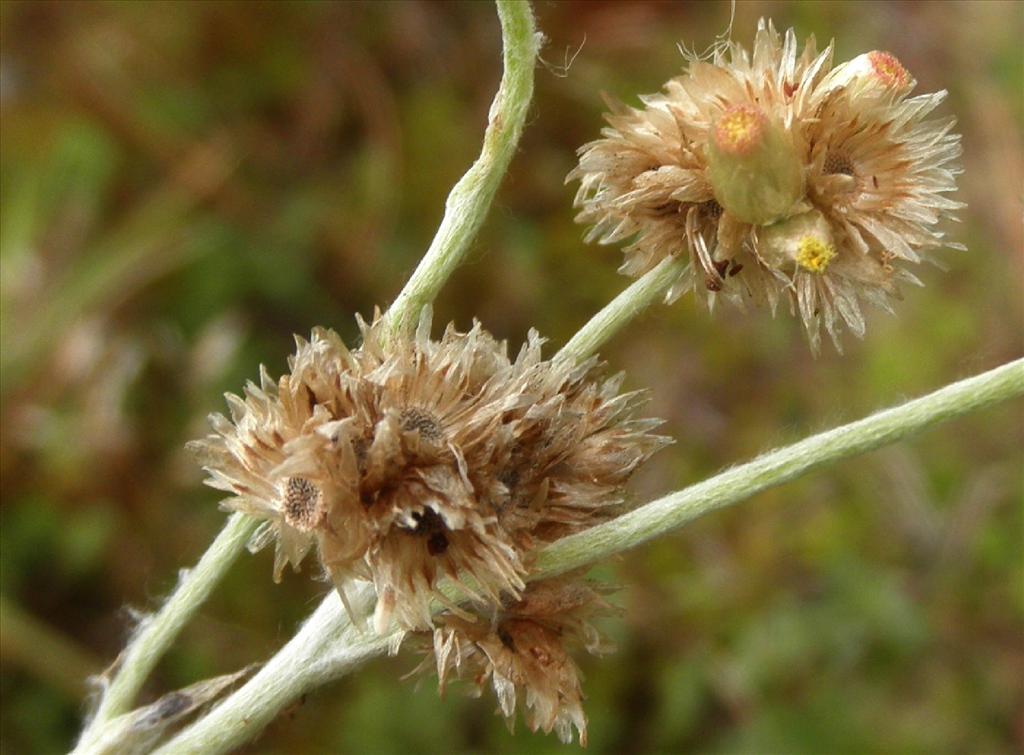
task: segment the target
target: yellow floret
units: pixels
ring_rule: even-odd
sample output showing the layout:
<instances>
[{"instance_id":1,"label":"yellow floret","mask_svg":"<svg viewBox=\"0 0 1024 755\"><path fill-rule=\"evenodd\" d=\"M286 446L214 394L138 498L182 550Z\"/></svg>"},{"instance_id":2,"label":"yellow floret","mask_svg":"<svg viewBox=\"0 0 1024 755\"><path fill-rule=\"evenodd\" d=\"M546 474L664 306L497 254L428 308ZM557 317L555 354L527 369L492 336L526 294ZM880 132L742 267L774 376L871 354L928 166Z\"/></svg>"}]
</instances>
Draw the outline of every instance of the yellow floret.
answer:
<instances>
[{"instance_id":1,"label":"yellow floret","mask_svg":"<svg viewBox=\"0 0 1024 755\"><path fill-rule=\"evenodd\" d=\"M718 147L724 151L735 154L742 154L750 150L760 141L763 130L763 124L764 116L753 108L738 106L727 111L719 120L716 126L715 137Z\"/></svg>"},{"instance_id":2,"label":"yellow floret","mask_svg":"<svg viewBox=\"0 0 1024 755\"><path fill-rule=\"evenodd\" d=\"M820 273L824 272L836 254L835 248L831 245L814 236L805 236L799 243L796 256L796 260L799 265L810 272Z\"/></svg>"}]
</instances>

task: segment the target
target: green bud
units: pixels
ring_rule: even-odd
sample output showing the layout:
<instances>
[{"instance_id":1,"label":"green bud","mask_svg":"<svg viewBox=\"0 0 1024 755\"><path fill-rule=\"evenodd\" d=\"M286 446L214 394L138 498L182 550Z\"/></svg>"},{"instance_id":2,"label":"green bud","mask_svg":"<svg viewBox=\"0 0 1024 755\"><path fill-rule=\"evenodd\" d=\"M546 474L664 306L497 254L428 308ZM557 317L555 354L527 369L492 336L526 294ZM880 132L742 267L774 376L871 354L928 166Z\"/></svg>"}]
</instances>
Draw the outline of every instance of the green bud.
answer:
<instances>
[{"instance_id":1,"label":"green bud","mask_svg":"<svg viewBox=\"0 0 1024 755\"><path fill-rule=\"evenodd\" d=\"M755 107L741 105L727 108L712 125L709 136L708 173L715 198L724 209L741 221L757 225L769 224L786 216L804 196L804 174L802 165L794 145L786 132Z\"/></svg>"}]
</instances>

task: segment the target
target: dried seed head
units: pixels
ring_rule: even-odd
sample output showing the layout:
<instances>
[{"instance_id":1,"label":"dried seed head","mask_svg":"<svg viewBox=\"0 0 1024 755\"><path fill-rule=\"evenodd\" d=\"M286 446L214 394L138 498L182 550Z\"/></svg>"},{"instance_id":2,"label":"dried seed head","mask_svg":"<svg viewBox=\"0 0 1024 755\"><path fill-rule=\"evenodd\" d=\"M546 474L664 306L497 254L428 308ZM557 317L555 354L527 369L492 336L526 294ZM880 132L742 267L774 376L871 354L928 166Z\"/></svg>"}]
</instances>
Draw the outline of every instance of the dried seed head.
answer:
<instances>
[{"instance_id":1,"label":"dried seed head","mask_svg":"<svg viewBox=\"0 0 1024 755\"><path fill-rule=\"evenodd\" d=\"M758 26L751 54L734 42L718 46L710 59L691 58L684 74L667 82L662 93L643 97L643 109L613 103L602 138L583 146L570 179L579 180L577 221L590 227L585 240L606 243L627 242L622 273L635 277L646 273L667 257L683 256L691 262L667 296L671 301L690 289L701 294L710 309L720 297L741 306L751 301L776 309L781 301L801 317L814 351L819 349L822 325L838 348L844 326L860 336L864 331L861 300L890 310L900 281L919 282L900 265L914 263L944 247L958 248L936 226L964 205L945 196L954 190L960 153L959 136L952 132L953 119L928 119L945 93L908 97L915 81L893 55L875 50L833 68L831 46L819 53L812 36L801 51L792 29L783 36L763 20ZM813 211L829 225L830 243L807 242L799 264L794 250L776 256L781 268L759 247L767 227Z\"/></svg>"},{"instance_id":2,"label":"dried seed head","mask_svg":"<svg viewBox=\"0 0 1024 755\"><path fill-rule=\"evenodd\" d=\"M432 414L424 409L412 407L403 410L399 418L400 424L403 431L418 433L423 438L436 444L440 444L444 438L444 432L438 419Z\"/></svg>"},{"instance_id":3,"label":"dried seed head","mask_svg":"<svg viewBox=\"0 0 1024 755\"><path fill-rule=\"evenodd\" d=\"M837 175L854 176L854 167L848 156L842 152L828 152L823 167L824 174L829 175Z\"/></svg>"},{"instance_id":4,"label":"dried seed head","mask_svg":"<svg viewBox=\"0 0 1024 755\"><path fill-rule=\"evenodd\" d=\"M210 474L209 483L235 495L225 505L268 521L255 545L278 541L277 577L286 562L296 565L313 545L342 596L350 579L373 581L379 597L373 620L381 632L395 619L403 629L429 626L437 582L445 576L495 605L521 594L532 549L605 520L623 502L625 484L635 469L668 440L650 433L660 422L635 418L644 394L619 394L621 377L598 381L596 359L581 365L541 359L542 340L533 332L515 360L478 324L466 334L449 327L438 341L429 338L429 312L413 337L384 339L380 320L369 326L360 320L364 344L350 352L333 331L315 330L310 342L300 339L288 373L275 383L265 376L261 387L249 386L244 399L230 397L232 420L214 417L215 435L193 444Z\"/></svg>"},{"instance_id":5,"label":"dried seed head","mask_svg":"<svg viewBox=\"0 0 1024 755\"><path fill-rule=\"evenodd\" d=\"M430 643L424 634L419 637L419 647L435 657L425 659L417 670L424 671L435 665L442 693L451 676L466 677L480 690L490 681L498 700L500 712L512 727L518 703L522 705L527 724L532 731L556 732L562 742L570 743L576 728L581 746L587 744L587 720L582 707L583 697L579 670L569 653L580 646L595 654L603 654L611 649L591 623L595 618L612 610L595 586L576 576L531 583L519 601L508 602L496 613L482 606L441 614Z\"/></svg>"}]
</instances>

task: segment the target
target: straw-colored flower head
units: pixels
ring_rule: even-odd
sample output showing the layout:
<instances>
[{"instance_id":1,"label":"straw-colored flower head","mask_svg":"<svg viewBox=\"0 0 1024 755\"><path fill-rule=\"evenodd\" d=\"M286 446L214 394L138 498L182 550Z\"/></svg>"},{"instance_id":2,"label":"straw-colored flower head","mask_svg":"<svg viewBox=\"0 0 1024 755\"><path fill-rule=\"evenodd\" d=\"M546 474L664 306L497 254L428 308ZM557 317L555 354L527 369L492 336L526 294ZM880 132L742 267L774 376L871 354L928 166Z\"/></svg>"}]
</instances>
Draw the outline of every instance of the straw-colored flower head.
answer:
<instances>
[{"instance_id":1,"label":"straw-colored flower head","mask_svg":"<svg viewBox=\"0 0 1024 755\"><path fill-rule=\"evenodd\" d=\"M613 611L596 587L580 579L560 578L531 583L518 601L510 602L496 612L484 608L472 613L461 610L442 614L433 633L433 654L442 694L451 676L463 678L474 684L479 693L490 681L498 700L499 709L512 729L518 702L522 705L527 724L532 731L555 732L564 743L571 743L573 726L577 730L581 746L587 744L587 721L582 705L584 699L579 669L569 653L580 646L597 655L611 650L591 622L594 618ZM418 669L422 671L433 665L428 657Z\"/></svg>"},{"instance_id":2,"label":"straw-colored flower head","mask_svg":"<svg viewBox=\"0 0 1024 755\"><path fill-rule=\"evenodd\" d=\"M317 540L317 532L328 526L338 527L337 511L328 510L326 494L330 495L336 482L321 462L323 438L320 432L333 419L326 407L318 404L314 395L315 376L325 376L337 371L336 360L316 333L312 346L300 340L297 354L289 359L291 371L275 382L261 366L259 386L249 382L242 397L226 393L231 419L215 413L209 417L214 433L189 445L209 473L207 485L233 494L224 504L264 522L249 546L253 551L275 541L274 581L279 581L287 563L296 569Z\"/></svg>"},{"instance_id":3,"label":"straw-colored flower head","mask_svg":"<svg viewBox=\"0 0 1024 755\"><path fill-rule=\"evenodd\" d=\"M608 517L623 500L623 486L634 470L667 440L649 432L661 422L633 417L645 397L639 392L620 394L621 376L598 382L596 359L582 364L540 358L542 340L533 332L514 362L504 347L477 324L466 334L449 327L440 340L431 340L429 313L412 336L387 338L381 321L361 325L363 344L350 352L334 332L316 329L310 342L300 339L287 376L247 388L245 399L229 397L233 418L213 417L215 434L194 445L210 473L209 484L235 494L225 505L267 520L261 539L278 538L277 575L286 562L296 565L315 542L325 568L345 598L345 584L352 579L372 580L378 594L374 625L383 632L393 615L405 629L430 626L430 602L440 577L447 576L469 594L495 604L522 591L531 553L536 546L588 527Z\"/></svg>"},{"instance_id":4,"label":"straw-colored flower head","mask_svg":"<svg viewBox=\"0 0 1024 755\"><path fill-rule=\"evenodd\" d=\"M641 110L614 103L601 139L585 145L569 178L579 180L577 221L591 226L585 238L607 244L628 240L622 272L635 278L667 258L681 256L691 262L668 296L671 301L689 289L706 291L709 308L721 296L739 305L768 303L773 312L782 298L800 315L816 351L822 323L836 344L844 325L860 336L864 330L860 299L890 310L899 281L919 282L899 264L918 261L948 243L936 225L963 205L944 196L954 190L960 146L953 119L927 119L946 92L908 97L915 80L892 54L874 51L833 68L831 45L819 54L812 36L800 52L792 29L782 36L762 20L751 53L732 41L716 47L709 60L692 57L684 74L669 81L661 94L643 97ZM816 235L804 239L805 254L795 254L796 234L813 226Z\"/></svg>"}]
</instances>

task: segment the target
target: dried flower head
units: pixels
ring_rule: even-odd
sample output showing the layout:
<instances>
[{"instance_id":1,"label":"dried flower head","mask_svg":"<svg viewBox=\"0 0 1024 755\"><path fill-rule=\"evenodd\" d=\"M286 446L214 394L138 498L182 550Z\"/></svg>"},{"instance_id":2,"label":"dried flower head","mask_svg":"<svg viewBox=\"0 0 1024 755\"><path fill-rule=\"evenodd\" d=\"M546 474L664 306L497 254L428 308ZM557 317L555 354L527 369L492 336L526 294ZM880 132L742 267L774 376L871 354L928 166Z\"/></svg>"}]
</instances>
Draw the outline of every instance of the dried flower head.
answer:
<instances>
[{"instance_id":1,"label":"dried flower head","mask_svg":"<svg viewBox=\"0 0 1024 755\"><path fill-rule=\"evenodd\" d=\"M822 323L839 349L839 335L844 325L860 336L865 331L860 299L890 310L899 281L920 282L899 264L918 261L940 247L963 248L947 241L935 225L963 205L944 196L954 190L961 145L952 118L927 119L946 92L907 97L916 82L893 55L875 50L832 68L832 45L818 54L813 36L800 52L792 29L782 37L765 21L760 22L751 54L732 41L716 47L707 61L692 55L685 73L669 81L661 94L642 97L642 110L612 102L602 138L581 147L579 164L568 177L579 180L577 221L591 226L585 238L609 244L628 239L622 273L639 277L665 258L684 255L691 263L668 295L671 301L687 290L706 290L709 308L721 296L741 306L747 300L775 308L782 297L800 314L814 350L818 350Z\"/></svg>"},{"instance_id":2,"label":"dried flower head","mask_svg":"<svg viewBox=\"0 0 1024 755\"><path fill-rule=\"evenodd\" d=\"M228 396L233 420L216 415L211 420L216 433L193 445L210 473L208 484L235 494L224 505L267 520L256 544L277 540L276 578L286 562L296 566L315 543L325 568L345 599L345 584L352 579L372 580L378 593L375 626L383 632L393 615L405 629L431 625L430 599L448 600L435 589L441 577L448 577L469 596L495 605L520 595L534 548L607 519L623 500L623 487L633 471L668 439L649 433L661 421L635 418L635 411L645 400L642 392L619 394L622 375L598 382L596 358L582 364L541 358L542 339L533 331L515 360L478 323L466 334L449 327L440 340L431 340L429 312L413 336L387 339L380 319L370 326L360 320L363 346L350 352L334 332L316 329L310 342L300 339L290 369L276 384L264 375L261 387L247 386L245 399Z\"/></svg>"},{"instance_id":3,"label":"dried flower head","mask_svg":"<svg viewBox=\"0 0 1024 755\"><path fill-rule=\"evenodd\" d=\"M582 707L583 697L580 670L568 652L580 646L597 655L611 650L591 622L597 616L611 612L611 607L602 597L597 587L580 579L560 578L531 583L518 601L511 602L495 611L480 606L475 613L444 613L438 617L438 626L434 629L432 649L442 694L451 675L471 680L478 695L490 680L499 703L499 709L511 729L514 723L517 702L522 702L527 724L532 731L556 732L562 742L571 743L573 726L577 730L581 746L587 744L587 720ZM423 671L433 665L428 657L416 670Z\"/></svg>"},{"instance_id":4,"label":"dried flower head","mask_svg":"<svg viewBox=\"0 0 1024 755\"><path fill-rule=\"evenodd\" d=\"M323 374L333 363L325 350L300 343L298 354L288 360L291 371L275 382L261 366L260 386L248 382L242 397L226 393L231 419L213 413L209 419L215 433L188 445L209 474L207 485L233 494L224 503L227 508L246 513L264 522L249 545L251 550L258 550L272 541L276 542L274 579L279 582L284 567L289 563L296 569L316 541L316 532L327 524L328 513L324 493L328 486L319 458L323 440L318 431L333 419L325 407L318 405L305 378L313 374Z\"/></svg>"}]
</instances>

